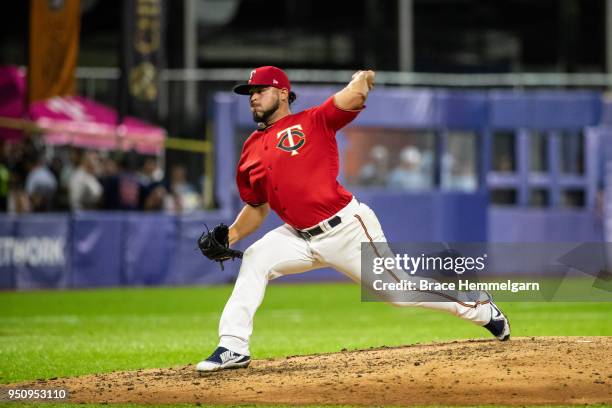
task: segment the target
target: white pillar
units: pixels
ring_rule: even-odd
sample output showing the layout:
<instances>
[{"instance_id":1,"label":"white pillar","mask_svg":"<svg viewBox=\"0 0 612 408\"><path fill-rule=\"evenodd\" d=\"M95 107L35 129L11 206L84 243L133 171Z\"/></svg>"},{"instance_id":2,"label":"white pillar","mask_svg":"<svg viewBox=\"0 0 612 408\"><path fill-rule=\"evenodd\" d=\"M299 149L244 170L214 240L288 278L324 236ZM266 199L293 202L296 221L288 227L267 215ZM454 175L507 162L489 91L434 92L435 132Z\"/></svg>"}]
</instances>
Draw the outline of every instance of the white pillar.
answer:
<instances>
[{"instance_id":1,"label":"white pillar","mask_svg":"<svg viewBox=\"0 0 612 408\"><path fill-rule=\"evenodd\" d=\"M398 45L399 71L410 72L414 71L413 51L414 47L413 40L413 0L398 0ZM608 0L609 4L612 0Z\"/></svg>"},{"instance_id":2,"label":"white pillar","mask_svg":"<svg viewBox=\"0 0 612 408\"><path fill-rule=\"evenodd\" d=\"M196 0L184 0L184 24L183 28L184 46L184 69L196 69L198 57L198 28ZM185 112L189 118L193 118L197 113L198 85L196 81L185 81L183 85L185 86L184 91Z\"/></svg>"}]
</instances>

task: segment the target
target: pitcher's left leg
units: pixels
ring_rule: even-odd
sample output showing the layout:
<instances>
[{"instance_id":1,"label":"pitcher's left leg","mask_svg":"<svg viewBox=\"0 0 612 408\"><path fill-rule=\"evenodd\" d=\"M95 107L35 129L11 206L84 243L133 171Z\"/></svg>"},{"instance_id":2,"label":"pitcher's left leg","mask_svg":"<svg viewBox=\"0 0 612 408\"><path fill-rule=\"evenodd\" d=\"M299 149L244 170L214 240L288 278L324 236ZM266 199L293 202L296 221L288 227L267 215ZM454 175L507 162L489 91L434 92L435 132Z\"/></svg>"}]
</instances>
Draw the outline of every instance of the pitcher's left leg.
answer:
<instances>
[{"instance_id":1,"label":"pitcher's left leg","mask_svg":"<svg viewBox=\"0 0 612 408\"><path fill-rule=\"evenodd\" d=\"M313 241L312 246L320 255L323 260L341 272L357 282L361 282L361 242L369 243L373 249L380 252L382 247L386 249L379 256L384 257L395 256L387 246L374 243L386 243L386 239L376 215L369 207L362 203L350 216L343 216L342 227L325 234L320 241ZM507 340L510 335L510 328L506 317L490 298L472 302L458 301L445 301L445 297L440 297L440 301L407 301L399 300L395 294L388 291L377 292L384 301L399 306L406 307L410 306L445 311L463 319L485 327L500 340ZM411 277L401 270L393 270L384 273L389 273L388 280L395 281ZM425 299L433 299L428 294Z\"/></svg>"}]
</instances>

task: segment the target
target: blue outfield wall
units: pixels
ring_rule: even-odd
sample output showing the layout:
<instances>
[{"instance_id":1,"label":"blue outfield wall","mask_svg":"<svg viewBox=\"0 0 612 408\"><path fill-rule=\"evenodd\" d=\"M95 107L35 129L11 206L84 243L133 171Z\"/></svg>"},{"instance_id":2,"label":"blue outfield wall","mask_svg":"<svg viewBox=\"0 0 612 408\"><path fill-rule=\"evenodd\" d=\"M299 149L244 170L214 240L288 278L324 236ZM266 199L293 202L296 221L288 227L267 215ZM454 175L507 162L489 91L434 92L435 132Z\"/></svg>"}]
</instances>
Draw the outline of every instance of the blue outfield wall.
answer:
<instances>
[{"instance_id":1,"label":"blue outfield wall","mask_svg":"<svg viewBox=\"0 0 612 408\"><path fill-rule=\"evenodd\" d=\"M199 252L196 241L206 224L210 226L230 221L230 214L226 211L178 217L160 214L90 212L73 214L28 215L16 217L5 215L0 216L0 289L26 289L117 286L130 285L165 285L214 284L232 281L237 273L237 265L228 265L223 272L214 264L205 259Z\"/></svg>"},{"instance_id":2,"label":"blue outfield wall","mask_svg":"<svg viewBox=\"0 0 612 408\"><path fill-rule=\"evenodd\" d=\"M603 222L602 215L593 210L559 209L533 209L506 207L491 207L488 211L488 233L490 242L600 242L605 241L603 231Z\"/></svg>"},{"instance_id":3,"label":"blue outfield wall","mask_svg":"<svg viewBox=\"0 0 612 408\"><path fill-rule=\"evenodd\" d=\"M442 133L454 130L471 130L478 135L479 146L478 159L479 189L471 194L438 190L420 193L393 192L382 189L352 188L356 198L369 205L378 215L388 240L398 242L456 241L471 242L590 242L603 240L602 221L595 208L598 166L596 153L600 151L605 136L612 141L612 104L602 102L601 94L594 92L537 91L531 92L499 91L454 91L419 89L412 90L378 87L368 100L368 107L351 126L427 129ZM242 205L238 199L234 179L241 129L253 129L246 99L227 93L218 93L214 99L214 136L216 160L216 196L222 210L183 216L161 214L92 212L18 216L0 215L0 289L20 289L90 287L132 285L171 285L214 284L232 281L238 273L239 262L226 262L224 271L198 253L196 242L206 224L231 223ZM586 171L583 177L566 177L560 173L537 178L538 187L547 186L555 198L563 185L583 188L587 202L583 209L567 210L555 207L540 209L529 208L526 201L533 182L526 158L521 158L515 175L491 173L491 135L497 130L515 130L518 136L517 150L528 149L527 137L532 129L553 133L560 130L587 131ZM297 88L296 111L320 103L335 92L337 87ZM490 188L513 186L518 190L519 205L508 207L491 207L488 200ZM259 231L237 246L243 250L268 231L282 222L272 213ZM338 279L339 274L326 269L282 279L289 280ZM551 136L551 146L558 142Z\"/></svg>"},{"instance_id":4,"label":"blue outfield wall","mask_svg":"<svg viewBox=\"0 0 612 408\"><path fill-rule=\"evenodd\" d=\"M236 215L227 210L213 213L202 213L186 216L122 212L86 212L71 214L58 214L14 216L0 215L0 289L83 288L125 286L214 284L232 282L238 272L240 261L225 263L224 270L202 256L197 248L197 240L207 225L211 227L221 222L230 224ZM398 241L431 241L467 239L471 241L483 241L486 236L486 196L433 193L425 195L392 194L355 191L356 197L369 205L379 214L388 239ZM243 250L281 222L275 214L271 214L259 231L236 246ZM335 272L326 269L287 279L298 280L337 279L342 277ZM463 212L473 215L469 217L457 216ZM446 214L442 218L435 214Z\"/></svg>"},{"instance_id":5,"label":"blue outfield wall","mask_svg":"<svg viewBox=\"0 0 612 408\"><path fill-rule=\"evenodd\" d=\"M196 242L205 227L232 221L235 214L228 212L203 213L180 217L161 214L87 212L74 214L29 215L20 217L0 216L0 289L85 288L125 286L214 284L232 282L238 272L240 261L226 262L224 271L200 254ZM487 240L497 242L550 242L553 235L556 242L602 241L601 219L591 212L571 210L546 210L488 207L486 194L435 193L421 194L394 193L355 190L355 196L370 206L378 215L388 240L396 242L429 242L448 241L481 242ZM323 269L281 279L291 281L342 279L340 274L329 269ZM273 212L259 230L237 246L243 250L270 230L282 224L281 220Z\"/></svg>"}]
</instances>

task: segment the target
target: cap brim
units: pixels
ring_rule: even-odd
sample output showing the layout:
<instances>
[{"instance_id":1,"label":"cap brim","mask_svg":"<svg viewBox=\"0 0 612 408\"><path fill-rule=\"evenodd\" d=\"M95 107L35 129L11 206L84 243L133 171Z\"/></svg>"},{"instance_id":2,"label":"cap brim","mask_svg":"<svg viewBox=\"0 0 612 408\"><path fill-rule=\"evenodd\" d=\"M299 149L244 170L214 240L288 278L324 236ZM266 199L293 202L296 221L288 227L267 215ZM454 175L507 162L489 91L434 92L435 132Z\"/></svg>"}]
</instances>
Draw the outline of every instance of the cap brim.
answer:
<instances>
[{"instance_id":1,"label":"cap brim","mask_svg":"<svg viewBox=\"0 0 612 408\"><path fill-rule=\"evenodd\" d=\"M241 95L249 95L251 89L258 85L245 84L242 84L235 86L233 89L234 92Z\"/></svg>"}]
</instances>

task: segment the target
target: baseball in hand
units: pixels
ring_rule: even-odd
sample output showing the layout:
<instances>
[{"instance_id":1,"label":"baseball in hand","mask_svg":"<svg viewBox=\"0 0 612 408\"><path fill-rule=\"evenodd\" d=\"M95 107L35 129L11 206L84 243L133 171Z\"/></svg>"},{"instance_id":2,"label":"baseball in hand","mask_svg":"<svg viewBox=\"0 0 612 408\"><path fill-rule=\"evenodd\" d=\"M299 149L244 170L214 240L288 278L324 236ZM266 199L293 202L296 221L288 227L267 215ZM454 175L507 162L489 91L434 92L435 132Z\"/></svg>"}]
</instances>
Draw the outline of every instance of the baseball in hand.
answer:
<instances>
[{"instance_id":1,"label":"baseball in hand","mask_svg":"<svg viewBox=\"0 0 612 408\"><path fill-rule=\"evenodd\" d=\"M373 86L375 76L375 72L371 70L362 70L355 72L352 77L353 80L357 79L361 78L359 77L365 78L369 90L371 90Z\"/></svg>"}]
</instances>

